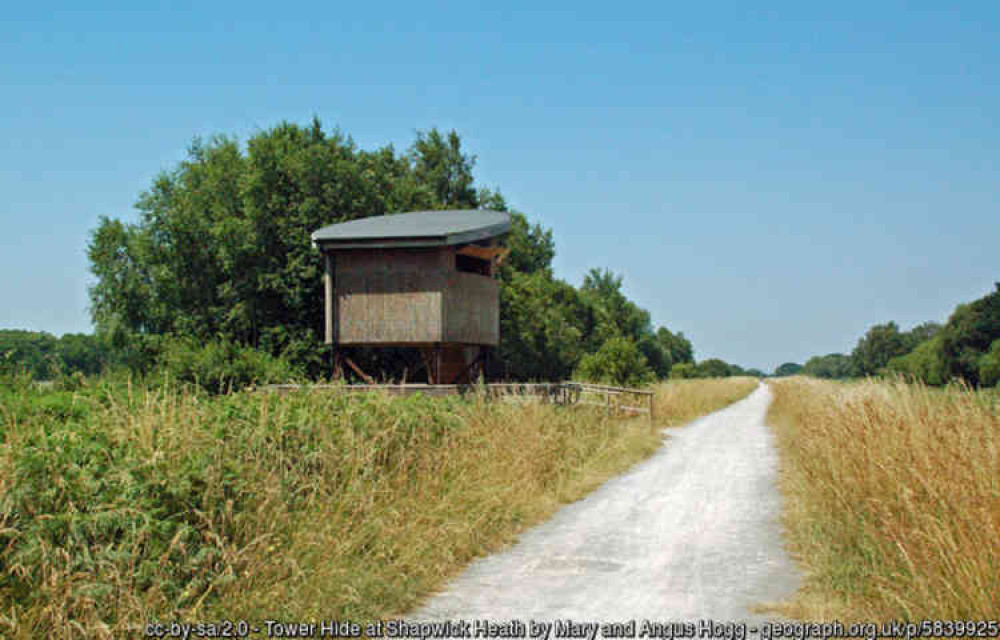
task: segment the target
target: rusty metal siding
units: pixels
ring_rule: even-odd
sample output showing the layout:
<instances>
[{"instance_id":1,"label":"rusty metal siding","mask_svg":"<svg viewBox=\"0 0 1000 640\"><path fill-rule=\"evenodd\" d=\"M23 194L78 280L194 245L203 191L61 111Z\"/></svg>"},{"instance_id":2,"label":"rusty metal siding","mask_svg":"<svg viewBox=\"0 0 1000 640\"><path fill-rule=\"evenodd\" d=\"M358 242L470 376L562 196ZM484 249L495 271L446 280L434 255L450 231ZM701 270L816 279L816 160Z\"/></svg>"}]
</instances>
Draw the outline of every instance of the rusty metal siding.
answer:
<instances>
[{"instance_id":1,"label":"rusty metal siding","mask_svg":"<svg viewBox=\"0 0 1000 640\"><path fill-rule=\"evenodd\" d=\"M499 342L499 283L488 277L472 273L452 272L448 276L443 298L444 314L444 342L450 342L496 346Z\"/></svg>"}]
</instances>

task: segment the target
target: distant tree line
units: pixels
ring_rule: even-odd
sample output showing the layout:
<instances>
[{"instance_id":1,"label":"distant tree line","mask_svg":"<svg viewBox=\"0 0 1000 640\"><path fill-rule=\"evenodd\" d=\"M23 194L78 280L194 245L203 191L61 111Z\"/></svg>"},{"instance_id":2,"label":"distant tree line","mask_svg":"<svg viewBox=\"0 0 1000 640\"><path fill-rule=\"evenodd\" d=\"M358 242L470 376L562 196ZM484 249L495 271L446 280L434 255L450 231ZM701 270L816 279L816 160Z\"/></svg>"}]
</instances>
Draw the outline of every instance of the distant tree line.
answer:
<instances>
[{"instance_id":1,"label":"distant tree line","mask_svg":"<svg viewBox=\"0 0 1000 640\"><path fill-rule=\"evenodd\" d=\"M960 380L977 387L991 387L1000 384L1000 282L994 291L972 302L958 305L944 325L932 322L923 323L908 331L901 331L897 323L891 321L873 326L860 338L851 354L831 354L813 357L797 370L791 369L800 366L789 362L778 369L775 375L792 375L799 372L816 377L837 379L890 374L900 374L931 385L940 385Z\"/></svg>"},{"instance_id":2,"label":"distant tree line","mask_svg":"<svg viewBox=\"0 0 1000 640\"><path fill-rule=\"evenodd\" d=\"M135 203L140 219L134 224L103 217L88 243L88 258L96 282L89 292L96 335L84 337L100 356L78 366L58 355L49 362L43 354L53 353L52 336L20 336L25 346L0 351L8 362L20 362L40 378L53 375L55 366L89 372L102 366L147 373L160 368L186 379L210 380L213 391L259 379L295 375L314 379L329 374L329 347L322 342L322 260L310 241L310 233L326 224L402 211L482 208L511 212L513 226L505 241L511 252L499 271L501 344L492 375L517 380L559 380L575 376L617 384L640 384L663 378L741 375L749 372L716 359L695 364L693 347L684 334L651 324L650 314L623 294L621 277L606 269L591 269L578 289L552 275L553 233L510 209L499 191L476 187L473 171L476 159L464 153L457 132L421 131L405 154L390 146L364 151L340 131L326 132L316 119L308 126L284 123L253 135L244 146L224 135L193 142L184 161L157 176ZM403 363L398 350L369 350L358 355L366 369L397 380Z\"/></svg>"},{"instance_id":3,"label":"distant tree line","mask_svg":"<svg viewBox=\"0 0 1000 640\"><path fill-rule=\"evenodd\" d=\"M96 335L80 334L66 334L58 338L48 333L22 330L0 330L0 372L11 373L20 370L39 380L49 380L60 375L78 373L85 375L92 375L100 373L108 363L109 353L107 346Z\"/></svg>"}]
</instances>

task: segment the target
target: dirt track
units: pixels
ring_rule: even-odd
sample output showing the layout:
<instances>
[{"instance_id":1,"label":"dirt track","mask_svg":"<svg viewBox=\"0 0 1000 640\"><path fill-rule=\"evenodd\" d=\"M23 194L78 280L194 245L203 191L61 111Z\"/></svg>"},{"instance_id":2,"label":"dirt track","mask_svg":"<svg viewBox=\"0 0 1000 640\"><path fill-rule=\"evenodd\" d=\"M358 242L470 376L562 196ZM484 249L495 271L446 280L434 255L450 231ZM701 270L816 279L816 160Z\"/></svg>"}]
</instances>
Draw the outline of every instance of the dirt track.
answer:
<instances>
[{"instance_id":1,"label":"dirt track","mask_svg":"<svg viewBox=\"0 0 1000 640\"><path fill-rule=\"evenodd\" d=\"M664 447L630 472L611 481L586 498L561 510L550 520L524 534L516 545L504 552L476 561L441 593L406 618L411 620L486 619L613 621L636 619L671 620L759 621L766 618L749 610L756 603L779 600L794 591L798 583L797 573L782 548L779 527L780 501L776 486L776 452L763 419L771 396L764 384L748 398L682 428L672 429Z\"/></svg>"}]
</instances>

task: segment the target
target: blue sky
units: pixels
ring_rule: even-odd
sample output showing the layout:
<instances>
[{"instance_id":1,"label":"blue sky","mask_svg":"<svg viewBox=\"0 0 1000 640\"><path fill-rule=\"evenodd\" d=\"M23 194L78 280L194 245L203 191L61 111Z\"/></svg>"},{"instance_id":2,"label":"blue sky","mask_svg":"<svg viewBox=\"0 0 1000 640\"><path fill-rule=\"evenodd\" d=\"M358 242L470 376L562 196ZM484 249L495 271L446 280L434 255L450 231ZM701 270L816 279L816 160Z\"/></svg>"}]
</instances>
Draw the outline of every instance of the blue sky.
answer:
<instances>
[{"instance_id":1,"label":"blue sky","mask_svg":"<svg viewBox=\"0 0 1000 640\"><path fill-rule=\"evenodd\" d=\"M410 145L416 129L455 128L477 160L478 182L501 190L512 205L555 232L557 275L577 285L590 266L608 267L624 276L627 292L661 324L691 337L699 359L711 357L765 369L818 354L849 350L868 326L892 319L907 327L926 320L945 320L956 304L986 294L1000 278L1000 128L1000 7L992 2L923 3L917 2L765 3L545 3L511 1L482 8L478 3L162 3L17 3L6 8L0 33L0 327L88 332L86 242L100 215L134 220L133 202L158 173L180 161L193 137L225 133L245 138L282 120L307 123L315 114L329 130L338 126L364 148Z\"/></svg>"}]
</instances>

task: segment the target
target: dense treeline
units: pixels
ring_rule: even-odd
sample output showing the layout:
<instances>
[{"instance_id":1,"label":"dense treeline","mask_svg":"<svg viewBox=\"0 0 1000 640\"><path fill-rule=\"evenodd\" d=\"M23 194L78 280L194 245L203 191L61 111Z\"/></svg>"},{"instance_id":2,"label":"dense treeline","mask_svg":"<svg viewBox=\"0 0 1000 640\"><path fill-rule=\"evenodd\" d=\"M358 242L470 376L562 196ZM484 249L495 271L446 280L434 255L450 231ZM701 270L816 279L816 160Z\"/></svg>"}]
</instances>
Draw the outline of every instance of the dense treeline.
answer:
<instances>
[{"instance_id":1,"label":"dense treeline","mask_svg":"<svg viewBox=\"0 0 1000 640\"><path fill-rule=\"evenodd\" d=\"M48 333L19 330L0 330L0 372L11 371L20 368L31 374L35 379L48 380L58 376L79 373L85 375L99 374L107 364L109 356L107 346L94 335L80 334L66 334L58 338Z\"/></svg>"},{"instance_id":2,"label":"dense treeline","mask_svg":"<svg viewBox=\"0 0 1000 640\"><path fill-rule=\"evenodd\" d=\"M224 135L192 143L186 160L158 176L137 201L138 223L103 217L92 235L87 252L96 282L90 292L92 317L97 334L88 338L101 349L100 364L145 373L162 368L216 390L270 378L321 377L329 373L329 348L322 343L322 259L309 240L311 232L330 223L402 211L484 208L511 212L513 229L505 240L511 252L500 271L502 344L491 375L520 380L556 380L574 376L621 384L642 384L658 378L741 375L748 372L715 359L695 365L693 347L683 334L652 325L649 313L623 294L621 277L607 270L592 269L578 288L554 277L551 264L556 251L551 232L509 208L499 191L477 187L473 174L475 158L463 153L458 133L421 132L405 154L388 147L364 151L340 131L327 133L316 119L307 127L284 123L253 135L244 146ZM400 377L404 354L390 349L359 354L364 368L389 379ZM55 372L7 350L8 364L17 360L40 378Z\"/></svg>"},{"instance_id":3,"label":"dense treeline","mask_svg":"<svg viewBox=\"0 0 1000 640\"><path fill-rule=\"evenodd\" d=\"M921 324L908 331L901 331L897 323L889 322L871 327L860 339L850 355L834 354L813 357L801 367L801 373L817 377L836 379L891 374L900 374L935 386L960 380L974 386L991 387L1000 384L1000 283L996 283L996 290L970 303L959 305L944 325L932 322ZM790 369L795 363L787 363L780 375L791 375L800 371Z\"/></svg>"}]
</instances>

